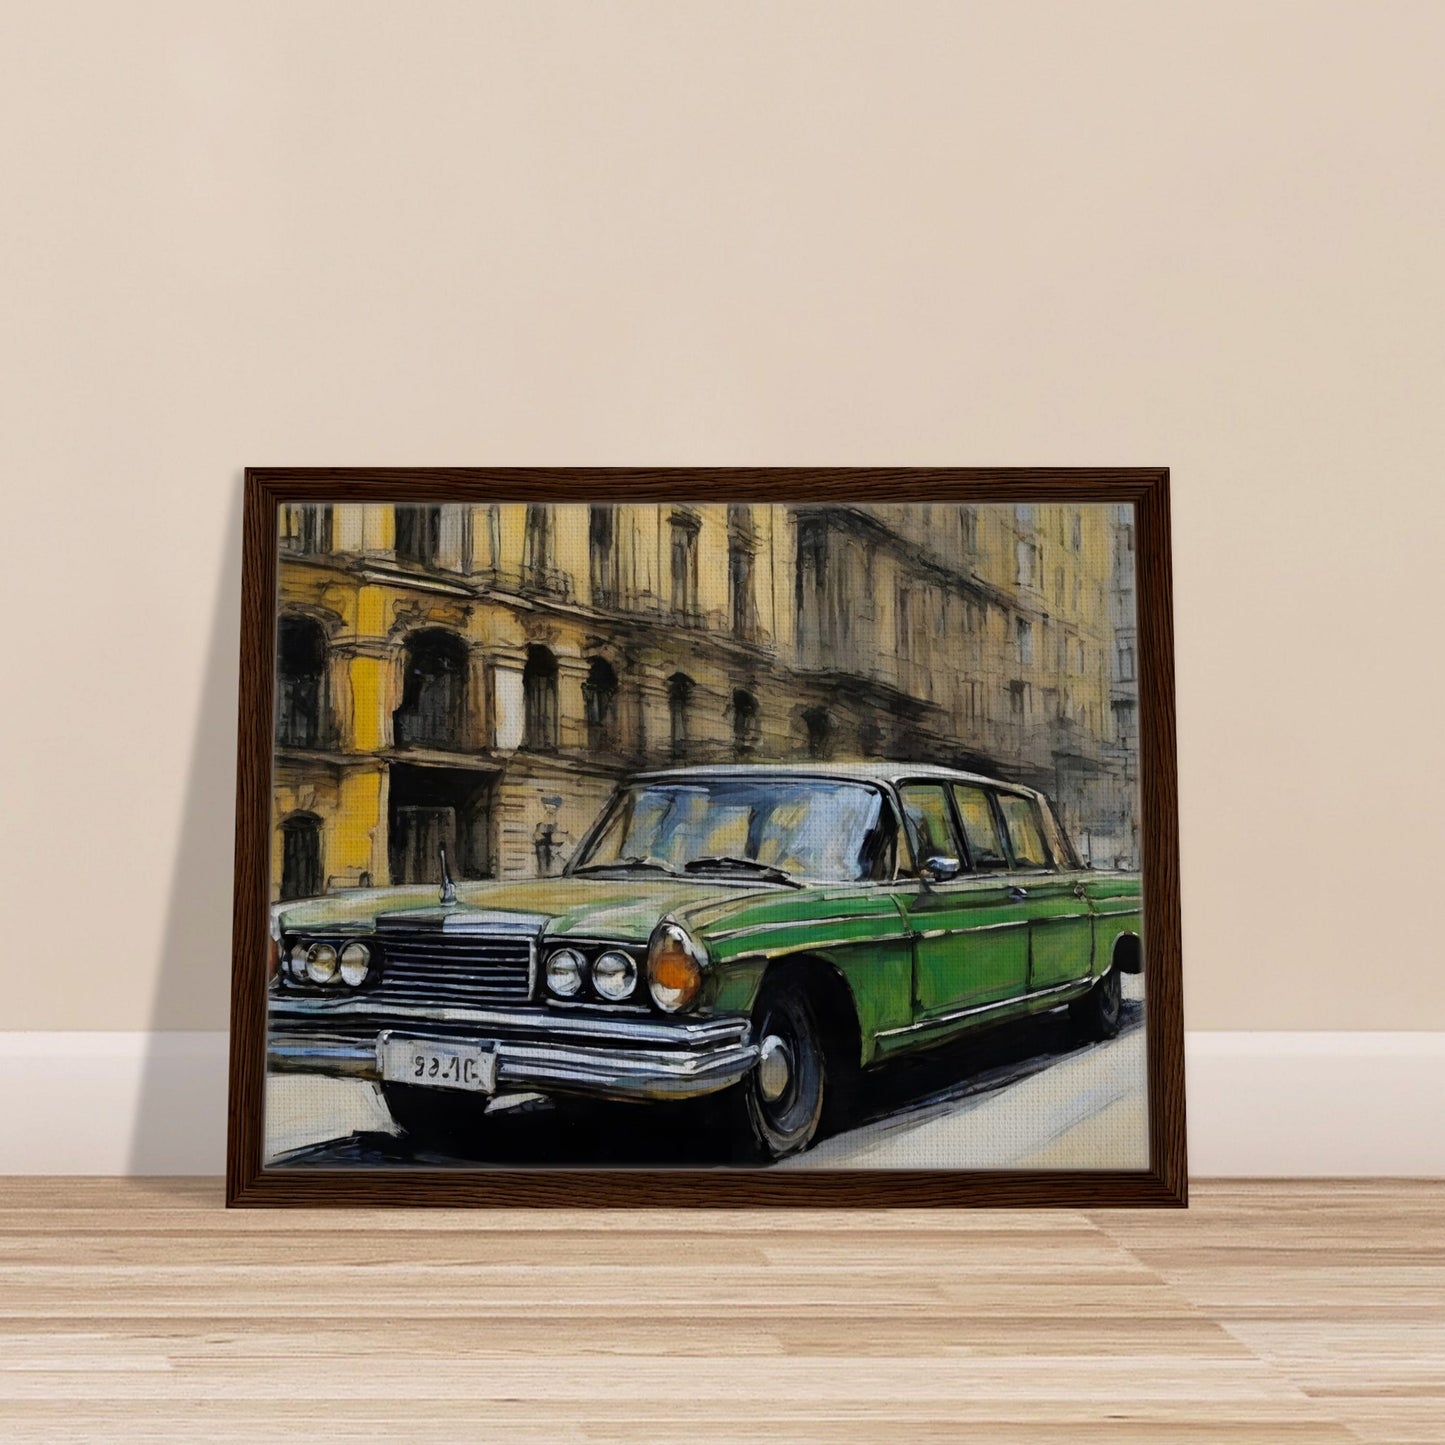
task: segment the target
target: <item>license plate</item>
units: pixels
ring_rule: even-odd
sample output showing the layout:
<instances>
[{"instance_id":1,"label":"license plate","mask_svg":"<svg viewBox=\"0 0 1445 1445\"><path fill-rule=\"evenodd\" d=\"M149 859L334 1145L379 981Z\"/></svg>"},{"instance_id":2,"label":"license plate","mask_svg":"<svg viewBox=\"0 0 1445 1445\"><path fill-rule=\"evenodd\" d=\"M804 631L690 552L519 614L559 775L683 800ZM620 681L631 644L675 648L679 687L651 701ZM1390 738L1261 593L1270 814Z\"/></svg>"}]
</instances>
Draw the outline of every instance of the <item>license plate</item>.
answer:
<instances>
[{"instance_id":1,"label":"license plate","mask_svg":"<svg viewBox=\"0 0 1445 1445\"><path fill-rule=\"evenodd\" d=\"M379 1065L382 1078L386 1081L489 1094L495 1093L497 1080L497 1056L494 1049L477 1045L405 1038L385 1037L378 1042Z\"/></svg>"}]
</instances>

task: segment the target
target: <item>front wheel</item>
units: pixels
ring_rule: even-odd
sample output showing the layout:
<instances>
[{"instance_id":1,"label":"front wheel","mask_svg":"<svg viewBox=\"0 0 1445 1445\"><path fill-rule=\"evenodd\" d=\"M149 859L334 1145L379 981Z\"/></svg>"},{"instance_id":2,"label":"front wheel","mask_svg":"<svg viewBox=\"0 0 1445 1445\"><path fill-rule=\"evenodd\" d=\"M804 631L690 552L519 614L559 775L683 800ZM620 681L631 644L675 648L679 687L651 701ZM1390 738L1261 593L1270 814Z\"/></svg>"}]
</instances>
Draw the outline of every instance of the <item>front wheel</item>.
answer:
<instances>
[{"instance_id":1,"label":"front wheel","mask_svg":"<svg viewBox=\"0 0 1445 1445\"><path fill-rule=\"evenodd\" d=\"M1115 1037L1119 1032L1122 1009L1122 987L1120 971L1112 965L1098 980L1088 994L1070 1005L1070 1016L1079 1034L1088 1041L1101 1041Z\"/></svg>"},{"instance_id":2,"label":"front wheel","mask_svg":"<svg viewBox=\"0 0 1445 1445\"><path fill-rule=\"evenodd\" d=\"M734 1134L745 1162L771 1162L805 1150L815 1139L823 1116L827 1075L820 1032L812 1003L798 980L784 980L766 986L754 1012L753 1035L759 1046L759 1060L747 1077L728 1094Z\"/></svg>"}]
</instances>

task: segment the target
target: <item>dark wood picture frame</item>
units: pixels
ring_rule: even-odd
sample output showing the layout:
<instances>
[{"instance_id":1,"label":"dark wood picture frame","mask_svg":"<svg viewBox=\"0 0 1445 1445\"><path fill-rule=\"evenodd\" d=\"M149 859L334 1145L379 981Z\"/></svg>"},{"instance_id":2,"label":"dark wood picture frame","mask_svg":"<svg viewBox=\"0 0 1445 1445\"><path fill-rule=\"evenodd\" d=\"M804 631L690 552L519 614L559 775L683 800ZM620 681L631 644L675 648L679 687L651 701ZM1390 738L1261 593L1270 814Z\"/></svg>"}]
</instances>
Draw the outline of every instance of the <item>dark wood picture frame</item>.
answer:
<instances>
[{"instance_id":1,"label":"dark wood picture frame","mask_svg":"<svg viewBox=\"0 0 1445 1445\"><path fill-rule=\"evenodd\" d=\"M635 469L291 468L248 468L245 479L227 1187L229 1206L405 1205L486 1206L778 1206L831 1207L1184 1205L1187 1201L1180 917L1168 469L1162 468L639 468ZM365 1168L287 1170L263 1167L263 1097L266 1073L268 912L272 817L278 513L284 503L398 501L419 503L585 501L1093 503L1133 503L1135 511L1140 776L1147 984L1145 993L1149 1167L1141 1171L954 1171L667 1169L590 1170Z\"/></svg>"}]
</instances>

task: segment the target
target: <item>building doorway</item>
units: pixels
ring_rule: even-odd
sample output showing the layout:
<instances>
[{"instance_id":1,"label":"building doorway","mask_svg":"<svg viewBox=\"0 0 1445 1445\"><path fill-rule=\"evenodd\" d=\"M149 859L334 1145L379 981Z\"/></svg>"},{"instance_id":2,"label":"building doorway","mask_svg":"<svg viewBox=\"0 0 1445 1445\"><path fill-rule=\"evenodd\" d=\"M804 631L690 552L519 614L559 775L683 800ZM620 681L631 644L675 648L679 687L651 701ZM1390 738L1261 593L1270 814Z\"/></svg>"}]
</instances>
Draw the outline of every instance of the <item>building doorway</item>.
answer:
<instances>
[{"instance_id":1,"label":"building doorway","mask_svg":"<svg viewBox=\"0 0 1445 1445\"><path fill-rule=\"evenodd\" d=\"M478 879L493 876L491 831L493 774L476 770L397 763L391 768L389 814L389 866L392 884L441 883L440 849L445 846L451 875L457 879Z\"/></svg>"}]
</instances>

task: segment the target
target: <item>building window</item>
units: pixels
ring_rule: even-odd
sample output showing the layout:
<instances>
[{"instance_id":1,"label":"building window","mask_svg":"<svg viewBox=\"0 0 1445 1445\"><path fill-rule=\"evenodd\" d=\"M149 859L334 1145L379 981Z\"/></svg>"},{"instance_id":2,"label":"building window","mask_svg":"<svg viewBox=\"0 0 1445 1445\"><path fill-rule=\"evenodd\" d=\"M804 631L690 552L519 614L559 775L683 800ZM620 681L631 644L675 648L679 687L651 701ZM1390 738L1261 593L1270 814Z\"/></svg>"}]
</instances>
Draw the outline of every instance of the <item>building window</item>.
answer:
<instances>
[{"instance_id":1,"label":"building window","mask_svg":"<svg viewBox=\"0 0 1445 1445\"><path fill-rule=\"evenodd\" d=\"M728 562L731 623L733 633L740 637L751 637L755 631L756 617L754 586L754 545L750 507L733 505L729 507L729 549Z\"/></svg>"},{"instance_id":2,"label":"building window","mask_svg":"<svg viewBox=\"0 0 1445 1445\"><path fill-rule=\"evenodd\" d=\"M1032 689L1029 683L1018 680L1009 682L1010 713L1012 720L1017 723L1027 722L1032 717Z\"/></svg>"},{"instance_id":3,"label":"building window","mask_svg":"<svg viewBox=\"0 0 1445 1445\"><path fill-rule=\"evenodd\" d=\"M753 582L754 557L751 548L734 539L729 548L729 577L732 629L738 637L749 637L754 633L755 617Z\"/></svg>"},{"instance_id":4,"label":"building window","mask_svg":"<svg viewBox=\"0 0 1445 1445\"><path fill-rule=\"evenodd\" d=\"M618 681L615 670L605 659L595 658L591 662L586 680L583 685L584 707L589 748L595 751L606 750L616 745L615 727Z\"/></svg>"},{"instance_id":5,"label":"building window","mask_svg":"<svg viewBox=\"0 0 1445 1445\"><path fill-rule=\"evenodd\" d=\"M670 527L671 586L671 606L674 616L685 624L694 625L700 620L698 598L698 522L691 517L673 516Z\"/></svg>"},{"instance_id":6,"label":"building window","mask_svg":"<svg viewBox=\"0 0 1445 1445\"><path fill-rule=\"evenodd\" d=\"M798 522L798 579L800 588L806 578L815 588L822 588L826 581L827 559L828 548L827 527L824 519L815 517L803 517Z\"/></svg>"},{"instance_id":7,"label":"building window","mask_svg":"<svg viewBox=\"0 0 1445 1445\"><path fill-rule=\"evenodd\" d=\"M423 745L450 748L464 747L466 739L467 648L465 642L455 634L438 628L414 632L408 639L405 648L402 703L393 716L396 745Z\"/></svg>"},{"instance_id":8,"label":"building window","mask_svg":"<svg viewBox=\"0 0 1445 1445\"><path fill-rule=\"evenodd\" d=\"M438 507L396 506L394 510L395 526L395 552L397 559L428 567L435 566L440 548L442 508Z\"/></svg>"},{"instance_id":9,"label":"building window","mask_svg":"<svg viewBox=\"0 0 1445 1445\"><path fill-rule=\"evenodd\" d=\"M912 659L912 594L907 588L898 588L896 595L895 622L895 646L898 657L904 661Z\"/></svg>"},{"instance_id":10,"label":"building window","mask_svg":"<svg viewBox=\"0 0 1445 1445\"><path fill-rule=\"evenodd\" d=\"M975 679L962 682L962 705L964 720L969 726L977 726L985 720L984 711L984 691L983 684Z\"/></svg>"},{"instance_id":11,"label":"building window","mask_svg":"<svg viewBox=\"0 0 1445 1445\"><path fill-rule=\"evenodd\" d=\"M1135 681L1136 668L1134 644L1131 639L1121 639L1118 643L1118 678L1122 681Z\"/></svg>"},{"instance_id":12,"label":"building window","mask_svg":"<svg viewBox=\"0 0 1445 1445\"><path fill-rule=\"evenodd\" d=\"M1016 525L1022 528L1033 528L1035 517L1035 509L1033 504L1025 504L1021 503L1015 505L1015 519Z\"/></svg>"},{"instance_id":13,"label":"building window","mask_svg":"<svg viewBox=\"0 0 1445 1445\"><path fill-rule=\"evenodd\" d=\"M1137 717L1135 704L1132 699L1119 699L1112 704L1118 737L1121 742L1128 743L1134 741L1137 735Z\"/></svg>"},{"instance_id":14,"label":"building window","mask_svg":"<svg viewBox=\"0 0 1445 1445\"><path fill-rule=\"evenodd\" d=\"M315 814L297 813L286 818L282 824L282 869L278 895L281 900L318 896L322 891L321 822Z\"/></svg>"},{"instance_id":15,"label":"building window","mask_svg":"<svg viewBox=\"0 0 1445 1445\"><path fill-rule=\"evenodd\" d=\"M277 705L278 742L281 746L310 748L322 745L325 724L326 640L324 631L320 624L309 618L289 616L280 619L278 630Z\"/></svg>"},{"instance_id":16,"label":"building window","mask_svg":"<svg viewBox=\"0 0 1445 1445\"><path fill-rule=\"evenodd\" d=\"M1083 535L1082 522L1082 513L1074 512L1071 517L1071 526L1070 539L1071 549L1076 553L1081 552Z\"/></svg>"},{"instance_id":17,"label":"building window","mask_svg":"<svg viewBox=\"0 0 1445 1445\"><path fill-rule=\"evenodd\" d=\"M1022 587L1035 588L1038 584L1039 560L1039 549L1036 543L1021 539L1016 544L1016 584Z\"/></svg>"},{"instance_id":18,"label":"building window","mask_svg":"<svg viewBox=\"0 0 1445 1445\"><path fill-rule=\"evenodd\" d=\"M977 550L977 513L975 507L963 505L958 507L958 520L961 550L966 554L974 554Z\"/></svg>"},{"instance_id":19,"label":"building window","mask_svg":"<svg viewBox=\"0 0 1445 1445\"><path fill-rule=\"evenodd\" d=\"M307 504L287 504L282 507L280 539L282 550L311 556L332 551L332 509L329 505Z\"/></svg>"},{"instance_id":20,"label":"building window","mask_svg":"<svg viewBox=\"0 0 1445 1445\"><path fill-rule=\"evenodd\" d=\"M523 562L524 581L527 585L546 590L553 574L554 561L553 510L548 504L529 504L527 508Z\"/></svg>"},{"instance_id":21,"label":"building window","mask_svg":"<svg viewBox=\"0 0 1445 1445\"><path fill-rule=\"evenodd\" d=\"M1055 573L1054 586L1054 599L1056 607L1062 610L1065 597L1065 573L1063 568L1058 568Z\"/></svg>"},{"instance_id":22,"label":"building window","mask_svg":"<svg viewBox=\"0 0 1445 1445\"><path fill-rule=\"evenodd\" d=\"M669 679L668 692L671 754L674 759L680 759L686 756L689 743L690 713L694 684L691 678L678 672Z\"/></svg>"},{"instance_id":23,"label":"building window","mask_svg":"<svg viewBox=\"0 0 1445 1445\"><path fill-rule=\"evenodd\" d=\"M807 749L809 757L815 759L826 759L830 754L833 727L831 719L826 709L821 706L804 711L802 717L807 733Z\"/></svg>"},{"instance_id":24,"label":"building window","mask_svg":"<svg viewBox=\"0 0 1445 1445\"><path fill-rule=\"evenodd\" d=\"M1019 616L1015 622L1016 639L1020 666L1031 666L1034 661L1034 643L1033 624L1028 620Z\"/></svg>"},{"instance_id":25,"label":"building window","mask_svg":"<svg viewBox=\"0 0 1445 1445\"><path fill-rule=\"evenodd\" d=\"M474 553L472 565L477 570L489 571L494 576L499 572L501 565L501 516L500 505L494 503L488 505L480 515L485 534L486 562L483 568L480 555Z\"/></svg>"},{"instance_id":26,"label":"building window","mask_svg":"<svg viewBox=\"0 0 1445 1445\"><path fill-rule=\"evenodd\" d=\"M528 647L523 675L524 695L524 747L534 751L554 751L558 745L558 667L554 654L546 647L534 645Z\"/></svg>"},{"instance_id":27,"label":"building window","mask_svg":"<svg viewBox=\"0 0 1445 1445\"><path fill-rule=\"evenodd\" d=\"M804 644L825 645L829 642L831 630L828 625L829 611L827 606L828 536L826 520L815 516L799 517L797 528L797 549L795 569L795 603L799 641Z\"/></svg>"},{"instance_id":28,"label":"building window","mask_svg":"<svg viewBox=\"0 0 1445 1445\"><path fill-rule=\"evenodd\" d=\"M747 691L739 689L733 692L732 702L733 745L735 754L742 758L755 750L760 736L760 725L758 704L754 696Z\"/></svg>"},{"instance_id":29,"label":"building window","mask_svg":"<svg viewBox=\"0 0 1445 1445\"><path fill-rule=\"evenodd\" d=\"M591 597L594 606L607 607L616 605L618 584L615 518L614 508L607 505L594 505L589 508L589 570Z\"/></svg>"}]
</instances>

